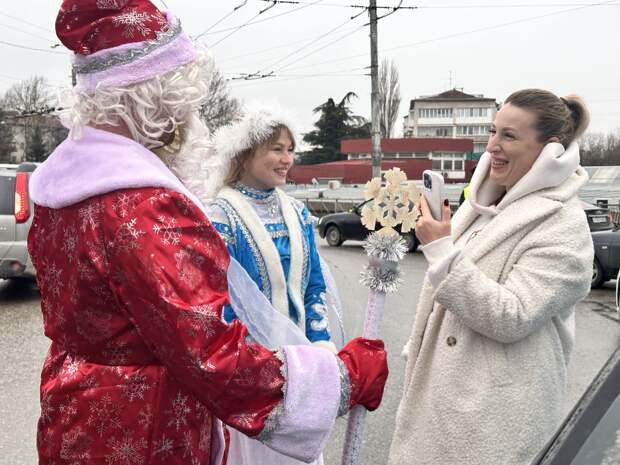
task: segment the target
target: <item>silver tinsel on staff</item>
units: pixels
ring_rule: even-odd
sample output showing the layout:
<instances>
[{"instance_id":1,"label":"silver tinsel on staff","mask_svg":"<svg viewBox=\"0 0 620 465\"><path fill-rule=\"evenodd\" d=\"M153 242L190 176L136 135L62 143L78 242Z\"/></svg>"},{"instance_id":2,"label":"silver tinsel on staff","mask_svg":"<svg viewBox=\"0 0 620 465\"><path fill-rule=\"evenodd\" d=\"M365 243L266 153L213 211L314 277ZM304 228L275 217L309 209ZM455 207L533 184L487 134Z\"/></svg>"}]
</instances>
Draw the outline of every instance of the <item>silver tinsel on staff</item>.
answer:
<instances>
[{"instance_id":1,"label":"silver tinsel on staff","mask_svg":"<svg viewBox=\"0 0 620 465\"><path fill-rule=\"evenodd\" d=\"M368 238L364 246L369 257L369 264L362 273L361 283L370 289L364 326L363 337L374 339L379 338L386 294L395 292L402 282L400 269L398 265L406 253L406 247L404 241L398 233L388 234L382 234L374 232ZM342 465L358 465L360 455L367 410L361 406L356 406L350 411L342 460Z\"/></svg>"}]
</instances>

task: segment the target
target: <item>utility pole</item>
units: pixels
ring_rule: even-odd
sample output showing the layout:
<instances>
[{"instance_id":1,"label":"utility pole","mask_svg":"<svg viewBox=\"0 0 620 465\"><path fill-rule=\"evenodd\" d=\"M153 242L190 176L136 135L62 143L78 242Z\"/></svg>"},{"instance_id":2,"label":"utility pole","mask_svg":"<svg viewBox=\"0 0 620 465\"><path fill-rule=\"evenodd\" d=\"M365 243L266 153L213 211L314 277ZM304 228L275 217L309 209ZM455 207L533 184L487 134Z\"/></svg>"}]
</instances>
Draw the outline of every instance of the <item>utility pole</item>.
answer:
<instances>
[{"instance_id":1,"label":"utility pole","mask_svg":"<svg viewBox=\"0 0 620 465\"><path fill-rule=\"evenodd\" d=\"M378 64L378 36L376 0L369 0L370 4L369 8L370 20L371 59L371 129L372 151L372 177L381 177L381 138L379 117L380 112L379 99Z\"/></svg>"}]
</instances>

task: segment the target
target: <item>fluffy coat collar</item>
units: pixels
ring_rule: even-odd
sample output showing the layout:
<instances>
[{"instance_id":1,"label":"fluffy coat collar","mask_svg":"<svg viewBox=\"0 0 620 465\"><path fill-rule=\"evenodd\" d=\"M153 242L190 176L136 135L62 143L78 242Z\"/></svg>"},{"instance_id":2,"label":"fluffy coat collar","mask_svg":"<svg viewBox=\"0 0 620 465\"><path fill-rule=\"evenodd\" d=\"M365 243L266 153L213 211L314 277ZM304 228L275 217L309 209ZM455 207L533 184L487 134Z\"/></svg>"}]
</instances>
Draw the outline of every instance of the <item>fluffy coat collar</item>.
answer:
<instances>
[{"instance_id":1,"label":"fluffy coat collar","mask_svg":"<svg viewBox=\"0 0 620 465\"><path fill-rule=\"evenodd\" d=\"M497 184L489 177L491 155L486 151L481 158L470 184L468 198L468 202L477 213L493 216L515 201L534 192L559 186L576 173L580 176L585 175L585 183L588 177L580 166L579 147L575 141L565 150L560 143L550 143L546 145L528 172L507 193L504 187ZM569 185L557 192L559 202L565 200L574 194ZM505 193L504 197L496 206L491 204Z\"/></svg>"},{"instance_id":2,"label":"fluffy coat collar","mask_svg":"<svg viewBox=\"0 0 620 465\"><path fill-rule=\"evenodd\" d=\"M81 138L77 140L69 138L59 145L46 161L34 171L29 186L30 194L35 204L48 208L59 209L78 203L91 197L122 189L152 187L166 188L184 194L202 208L202 204L179 180L154 153L129 138L90 127L84 127Z\"/></svg>"}]
</instances>

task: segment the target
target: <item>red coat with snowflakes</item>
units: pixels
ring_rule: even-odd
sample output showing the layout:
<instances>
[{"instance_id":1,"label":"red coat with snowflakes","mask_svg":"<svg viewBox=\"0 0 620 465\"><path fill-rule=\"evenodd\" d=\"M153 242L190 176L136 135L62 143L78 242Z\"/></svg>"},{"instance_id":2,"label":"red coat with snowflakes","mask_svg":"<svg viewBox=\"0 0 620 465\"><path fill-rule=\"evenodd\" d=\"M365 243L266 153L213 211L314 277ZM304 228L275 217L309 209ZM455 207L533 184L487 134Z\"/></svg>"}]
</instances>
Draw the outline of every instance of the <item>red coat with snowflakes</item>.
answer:
<instances>
[{"instance_id":1,"label":"red coat with snowflakes","mask_svg":"<svg viewBox=\"0 0 620 465\"><path fill-rule=\"evenodd\" d=\"M203 213L183 194L160 188L123 189L96 196L58 210L36 206L28 243L41 293L45 332L52 342L41 376L41 415L38 426L38 448L41 465L164 465L211 464L213 415L251 437L262 431L268 414L284 399L280 359L263 347L246 341L246 329L238 322L228 325L221 320L221 308L228 303L226 276L228 257L225 246Z\"/></svg>"}]
</instances>

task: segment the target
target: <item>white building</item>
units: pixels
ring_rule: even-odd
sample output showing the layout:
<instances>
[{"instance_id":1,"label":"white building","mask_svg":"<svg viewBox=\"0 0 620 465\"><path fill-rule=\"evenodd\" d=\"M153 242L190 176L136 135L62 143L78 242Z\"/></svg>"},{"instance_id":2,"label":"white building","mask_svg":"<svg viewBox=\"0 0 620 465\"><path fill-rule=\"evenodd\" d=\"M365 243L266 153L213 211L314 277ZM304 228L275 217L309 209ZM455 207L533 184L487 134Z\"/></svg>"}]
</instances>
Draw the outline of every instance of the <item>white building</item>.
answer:
<instances>
[{"instance_id":1,"label":"white building","mask_svg":"<svg viewBox=\"0 0 620 465\"><path fill-rule=\"evenodd\" d=\"M414 137L419 138L428 137L471 138L474 142L474 153L478 154L484 152L489 135L490 125L497 111L497 101L493 98L486 98L482 95L469 95L457 89L453 89L433 96L425 96L411 100L409 114L404 117L404 124L403 131L404 137Z\"/></svg>"}]
</instances>

